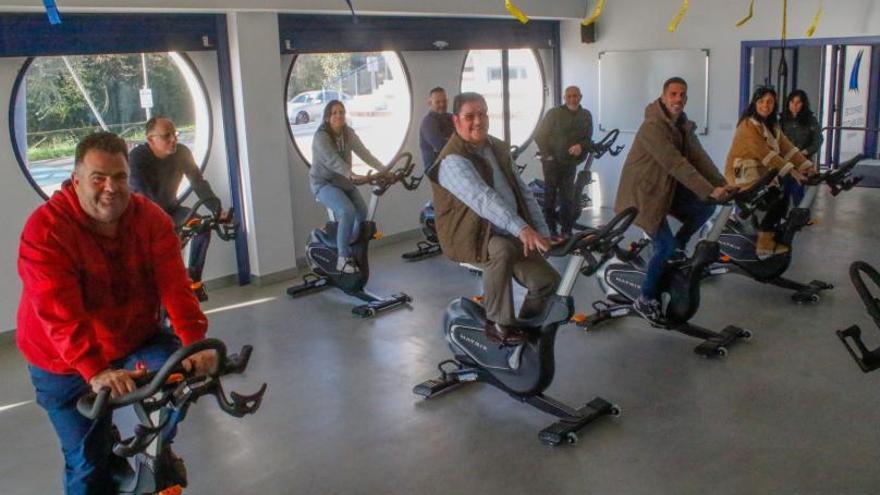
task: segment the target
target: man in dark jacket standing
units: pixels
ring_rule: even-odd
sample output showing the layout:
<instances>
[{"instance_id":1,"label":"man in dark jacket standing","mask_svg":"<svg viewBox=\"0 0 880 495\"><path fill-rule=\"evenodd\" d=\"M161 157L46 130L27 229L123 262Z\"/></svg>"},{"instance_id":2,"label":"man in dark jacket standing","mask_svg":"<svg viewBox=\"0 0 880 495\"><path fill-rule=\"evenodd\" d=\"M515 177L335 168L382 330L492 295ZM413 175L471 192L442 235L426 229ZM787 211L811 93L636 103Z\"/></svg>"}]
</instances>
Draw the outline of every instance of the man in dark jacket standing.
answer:
<instances>
[{"instance_id":1,"label":"man in dark jacket standing","mask_svg":"<svg viewBox=\"0 0 880 495\"><path fill-rule=\"evenodd\" d=\"M180 205L177 194L184 175L199 199L205 201L205 206L224 221L230 220L228 213L223 213L221 202L214 193L198 167L189 148L178 142L179 134L171 120L157 115L146 122L146 143L137 146L130 152L131 182L132 191L142 194L157 204L173 218L175 226L179 229L184 221L190 213L190 209ZM191 242L188 271L192 282L192 287L200 301L207 300L207 293L201 281L205 258L210 241L210 230L197 235Z\"/></svg>"},{"instance_id":2,"label":"man in dark jacket standing","mask_svg":"<svg viewBox=\"0 0 880 495\"><path fill-rule=\"evenodd\" d=\"M134 390L134 380L145 373L134 365L141 360L151 370L157 370L177 347L204 339L208 323L191 291L171 220L160 208L142 196L129 194L126 142L114 134L102 132L87 136L77 145L73 178L30 216L21 235L18 269L23 285L17 317L16 343L27 361L38 404L46 410L60 440L65 462L64 482L66 494L116 494L112 479L113 445L112 425L109 416L93 421L82 416L75 407L79 396L108 387L113 398ZM202 374L216 365L215 351L202 351L183 362L186 369ZM176 336L160 331L159 303L166 309ZM164 434L172 435L170 422Z\"/></svg>"},{"instance_id":3,"label":"man in dark jacket standing","mask_svg":"<svg viewBox=\"0 0 880 495\"><path fill-rule=\"evenodd\" d=\"M512 279L516 279L529 290L520 311L520 318L538 316L559 283L560 276L540 253L549 250L548 230L541 216L540 208L528 188L514 171L509 146L488 134L489 120L485 98L476 93L463 93L455 97L453 108L455 131L427 174L431 180L436 216L437 233L444 254L452 260L479 265L483 269L484 299L487 320L485 329L487 337L503 344L518 344L526 338L523 329L517 328L513 302Z\"/></svg>"},{"instance_id":4,"label":"man in dark jacket standing","mask_svg":"<svg viewBox=\"0 0 880 495\"><path fill-rule=\"evenodd\" d=\"M652 239L654 253L649 262L640 297L635 301L633 308L648 319L657 320L660 316L660 304L657 298L658 285L665 263L679 250L684 250L689 240L710 217L715 208L703 202L710 198L724 200L732 189L726 187L726 181L697 139L694 122L688 120L683 110L687 100L687 82L675 76L664 83L661 97L648 105L645 110L645 119L638 130L623 167L615 203L616 213L634 205L639 211L635 224L642 228ZM682 227L674 235L666 220L666 215L672 215L682 222Z\"/></svg>"},{"instance_id":5,"label":"man in dark jacket standing","mask_svg":"<svg viewBox=\"0 0 880 495\"><path fill-rule=\"evenodd\" d=\"M591 147L592 129L592 115L580 105L582 95L578 86L569 86L564 93L564 104L548 111L538 128L535 139L540 151L545 184L544 215L552 236L557 236L557 222L564 237L571 236L573 225L579 215L579 199L574 196L580 192L574 190L575 177L578 164L584 161Z\"/></svg>"},{"instance_id":6,"label":"man in dark jacket standing","mask_svg":"<svg viewBox=\"0 0 880 495\"><path fill-rule=\"evenodd\" d=\"M420 148L425 171L431 166L454 131L454 127L451 114L447 112L448 101L446 91L441 87L435 87L430 91L428 101L429 111L423 118L420 125L419 136Z\"/></svg>"}]
</instances>

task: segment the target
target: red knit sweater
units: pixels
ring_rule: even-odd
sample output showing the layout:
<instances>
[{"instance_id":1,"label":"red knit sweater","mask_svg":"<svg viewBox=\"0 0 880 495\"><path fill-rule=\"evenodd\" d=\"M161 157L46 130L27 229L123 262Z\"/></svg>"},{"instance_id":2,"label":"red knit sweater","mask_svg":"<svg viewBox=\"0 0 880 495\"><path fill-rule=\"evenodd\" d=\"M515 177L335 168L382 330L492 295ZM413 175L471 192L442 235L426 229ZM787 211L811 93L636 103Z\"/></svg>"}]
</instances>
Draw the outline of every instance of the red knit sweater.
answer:
<instances>
[{"instance_id":1,"label":"red knit sweater","mask_svg":"<svg viewBox=\"0 0 880 495\"><path fill-rule=\"evenodd\" d=\"M109 238L99 234L93 229L91 220L81 208L72 184L68 181L47 202L32 213L22 232L17 269L24 285L17 315L17 344L29 363L50 372L62 374L79 373L86 381L109 366L110 362L131 354L159 331L159 304L166 308L176 333L185 345L204 338L208 324L192 291L180 252L180 246L170 217L142 195L134 194L120 221L118 238Z\"/></svg>"}]
</instances>

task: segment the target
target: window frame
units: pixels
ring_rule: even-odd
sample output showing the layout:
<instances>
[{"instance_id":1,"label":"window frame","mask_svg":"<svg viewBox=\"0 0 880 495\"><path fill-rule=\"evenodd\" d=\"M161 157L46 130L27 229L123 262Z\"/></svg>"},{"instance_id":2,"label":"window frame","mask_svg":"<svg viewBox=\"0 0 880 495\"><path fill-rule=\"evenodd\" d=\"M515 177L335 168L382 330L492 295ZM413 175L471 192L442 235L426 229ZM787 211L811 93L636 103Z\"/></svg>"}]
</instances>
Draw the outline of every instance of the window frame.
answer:
<instances>
[{"instance_id":1,"label":"window frame","mask_svg":"<svg viewBox=\"0 0 880 495\"><path fill-rule=\"evenodd\" d=\"M20 169L26 180L43 200L48 200L49 196L35 180L30 173L26 156L27 150L27 142L22 149L16 130L16 109L18 104L21 87L24 83L31 65L38 58L60 57L61 55L51 55L30 56L26 58L18 72L12 88L9 109L9 131L13 153ZM204 173L211 154L214 135L214 121L212 105L207 87L201 74L189 56L184 52L175 52L191 70L199 87L206 100L205 105L207 112L207 142L204 156L198 165L200 172ZM177 198L177 203L182 204L192 192L191 183ZM148 51L138 53L157 54L164 54L170 58L169 51ZM93 56L106 54L87 53L89 54L71 54L68 56ZM108 53L105 55L126 55L118 53ZM21 104L26 105L26 101Z\"/></svg>"},{"instance_id":2,"label":"window frame","mask_svg":"<svg viewBox=\"0 0 880 495\"><path fill-rule=\"evenodd\" d=\"M516 145L512 143L509 136L503 136L500 138L511 146L518 146L519 150L524 150L530 146L534 140L535 134L547 110L548 90L545 67L540 53L538 49L529 47L523 48L478 48L466 50L462 63L459 78L458 94L462 94L462 86L464 70L467 63L468 57L472 51L482 51L495 50L499 51L525 49L530 50L535 58L541 79L542 95L541 107L537 122L524 142L520 145ZM509 71L510 67L509 60L507 62L507 70L504 69L503 64L506 58L502 56L502 73L508 73L508 84L504 84L504 78L498 79L502 84L502 101L510 102L509 85L510 78ZM504 105L502 119L510 120L508 112L509 104ZM502 135L506 132L505 128L509 127L502 122ZM514 66L515 69L520 66Z\"/></svg>"},{"instance_id":3,"label":"window frame","mask_svg":"<svg viewBox=\"0 0 880 495\"><path fill-rule=\"evenodd\" d=\"M306 159L295 138L292 131L292 127L287 118L287 104L289 100L289 83L295 63L300 56L316 55L329 52L311 52L307 53L298 53L293 56L287 70L287 74L284 80L284 124L293 147L299 157L309 170L311 167L311 162ZM415 103L410 72L406 63L405 59L400 51L394 50L384 50L392 52L398 57L403 71L410 99L408 122L403 138L397 150L392 158L397 156L405 149L410 132L413 124L414 110ZM374 53L374 51L366 51L364 52L332 52L335 53ZM343 97L342 102L350 101L351 98L345 99L348 94L342 91Z\"/></svg>"}]
</instances>

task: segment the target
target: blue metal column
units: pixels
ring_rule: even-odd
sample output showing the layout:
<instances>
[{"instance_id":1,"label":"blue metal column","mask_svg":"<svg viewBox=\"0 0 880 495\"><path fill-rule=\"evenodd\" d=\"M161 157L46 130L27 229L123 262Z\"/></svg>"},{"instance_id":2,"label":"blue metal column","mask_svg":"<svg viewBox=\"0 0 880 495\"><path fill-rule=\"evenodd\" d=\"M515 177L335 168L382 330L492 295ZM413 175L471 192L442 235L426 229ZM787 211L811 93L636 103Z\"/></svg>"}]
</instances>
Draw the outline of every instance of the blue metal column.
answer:
<instances>
[{"instance_id":1,"label":"blue metal column","mask_svg":"<svg viewBox=\"0 0 880 495\"><path fill-rule=\"evenodd\" d=\"M237 144L237 130L234 105L231 62L227 21L226 15L216 15L217 31L217 49L220 93L224 134L227 153L227 163L233 207L236 220L240 227L235 243L239 285L245 285L250 283L251 272L247 238L247 226L243 216L243 202L239 150Z\"/></svg>"},{"instance_id":2,"label":"blue metal column","mask_svg":"<svg viewBox=\"0 0 880 495\"><path fill-rule=\"evenodd\" d=\"M510 104L509 81L509 52L506 48L501 50L502 82L502 100L503 108L502 112L503 126L503 132L504 140L509 147L512 143L510 121Z\"/></svg>"},{"instance_id":3,"label":"blue metal column","mask_svg":"<svg viewBox=\"0 0 880 495\"><path fill-rule=\"evenodd\" d=\"M871 72L869 78L869 94L867 111L866 126L869 129L877 129L880 124L880 96L880 45L872 45L871 67ZM873 158L877 156L878 138L877 132L866 131L864 152L865 151L866 156Z\"/></svg>"},{"instance_id":4,"label":"blue metal column","mask_svg":"<svg viewBox=\"0 0 880 495\"><path fill-rule=\"evenodd\" d=\"M837 96L839 92L838 77L838 65L839 59L838 54L839 46L832 46L830 66L830 79L828 91L829 99L829 109L826 118L825 127L833 127L835 124L835 114L837 111ZM830 167L833 163L834 149L834 138L836 131L832 129L828 129L826 137L826 141L825 164Z\"/></svg>"},{"instance_id":5,"label":"blue metal column","mask_svg":"<svg viewBox=\"0 0 880 495\"><path fill-rule=\"evenodd\" d=\"M842 130L838 127L842 127L843 111L843 101L845 89L846 55L846 45L837 46L838 51L837 58L838 63L836 69L837 73L835 89L835 113L834 126L838 128L834 130L833 139L834 144L833 149L833 154L830 164L836 168L840 160L840 150L842 135Z\"/></svg>"}]
</instances>

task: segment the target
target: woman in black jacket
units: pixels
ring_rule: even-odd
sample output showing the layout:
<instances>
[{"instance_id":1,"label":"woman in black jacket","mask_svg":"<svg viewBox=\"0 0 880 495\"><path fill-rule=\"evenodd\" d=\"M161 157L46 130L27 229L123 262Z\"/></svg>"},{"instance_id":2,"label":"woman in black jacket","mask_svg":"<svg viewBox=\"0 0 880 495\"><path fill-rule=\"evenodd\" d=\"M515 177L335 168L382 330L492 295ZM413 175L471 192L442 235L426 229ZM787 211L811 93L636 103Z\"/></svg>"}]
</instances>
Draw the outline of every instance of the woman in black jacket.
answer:
<instances>
[{"instance_id":1,"label":"woman in black jacket","mask_svg":"<svg viewBox=\"0 0 880 495\"><path fill-rule=\"evenodd\" d=\"M819 122L811 109L807 95L803 90L797 89L791 92L786 99L781 118L780 123L783 134L809 159L818 165L817 156L823 140ZM791 181L787 181L785 185L795 204L798 204L803 197L803 187Z\"/></svg>"}]
</instances>

